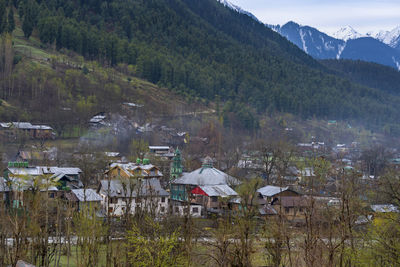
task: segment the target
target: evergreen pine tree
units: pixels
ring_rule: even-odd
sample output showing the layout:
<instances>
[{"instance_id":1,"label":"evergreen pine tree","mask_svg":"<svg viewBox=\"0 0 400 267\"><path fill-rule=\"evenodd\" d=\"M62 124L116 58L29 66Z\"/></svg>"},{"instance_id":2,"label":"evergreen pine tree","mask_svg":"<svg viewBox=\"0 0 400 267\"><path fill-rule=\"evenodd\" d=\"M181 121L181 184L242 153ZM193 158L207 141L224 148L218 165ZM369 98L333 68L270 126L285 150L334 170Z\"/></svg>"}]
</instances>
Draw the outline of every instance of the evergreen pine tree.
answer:
<instances>
[{"instance_id":1,"label":"evergreen pine tree","mask_svg":"<svg viewBox=\"0 0 400 267\"><path fill-rule=\"evenodd\" d=\"M22 29L26 38L30 37L35 26L37 22L38 11L39 7L35 1L29 0L31 1L26 1L23 7L22 6L24 15L23 18Z\"/></svg>"},{"instance_id":2,"label":"evergreen pine tree","mask_svg":"<svg viewBox=\"0 0 400 267\"><path fill-rule=\"evenodd\" d=\"M6 27L6 7L5 2L4 0L0 0L0 34L1 34L5 31Z\"/></svg>"},{"instance_id":3,"label":"evergreen pine tree","mask_svg":"<svg viewBox=\"0 0 400 267\"><path fill-rule=\"evenodd\" d=\"M26 38L29 38L31 36L33 29L33 22L30 17L29 15L25 15L23 20L22 29Z\"/></svg>"},{"instance_id":4,"label":"evergreen pine tree","mask_svg":"<svg viewBox=\"0 0 400 267\"><path fill-rule=\"evenodd\" d=\"M10 34L11 33L13 32L15 28L14 13L13 9L11 7L8 14L8 19L7 30Z\"/></svg>"}]
</instances>

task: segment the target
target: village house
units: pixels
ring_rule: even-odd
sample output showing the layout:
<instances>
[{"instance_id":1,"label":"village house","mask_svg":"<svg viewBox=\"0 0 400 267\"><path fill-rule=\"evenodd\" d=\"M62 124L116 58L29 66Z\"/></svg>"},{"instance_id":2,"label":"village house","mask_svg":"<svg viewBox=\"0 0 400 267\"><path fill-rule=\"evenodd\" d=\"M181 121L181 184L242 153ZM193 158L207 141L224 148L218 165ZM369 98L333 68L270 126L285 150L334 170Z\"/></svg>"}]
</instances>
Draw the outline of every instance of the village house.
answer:
<instances>
[{"instance_id":1,"label":"village house","mask_svg":"<svg viewBox=\"0 0 400 267\"><path fill-rule=\"evenodd\" d=\"M65 194L65 198L69 201L70 201L77 211L81 211L84 207L88 208L92 208L96 210L100 210L101 208L101 201L104 199L93 189L72 189L71 191Z\"/></svg>"},{"instance_id":2,"label":"village house","mask_svg":"<svg viewBox=\"0 0 400 267\"><path fill-rule=\"evenodd\" d=\"M221 212L228 209L229 200L234 197L239 196L236 192L226 184L220 185L200 185L194 188L191 192L193 198L193 202L197 204L202 205L207 211L214 212ZM224 199L227 201L220 201Z\"/></svg>"},{"instance_id":3,"label":"village house","mask_svg":"<svg viewBox=\"0 0 400 267\"><path fill-rule=\"evenodd\" d=\"M143 159L143 163L140 159L137 159L136 163L111 163L109 169L105 172L106 176L110 179L117 179L124 178L128 179L133 178L141 178L145 179L154 178L161 179L163 176L162 172L155 166L151 164L148 159Z\"/></svg>"},{"instance_id":4,"label":"village house","mask_svg":"<svg viewBox=\"0 0 400 267\"><path fill-rule=\"evenodd\" d=\"M279 214L285 215L286 219L287 219L293 222L294 221L300 221L304 219L304 217L306 210L309 207L310 203L310 199L304 196L283 196L278 198L277 198L271 203L271 207Z\"/></svg>"},{"instance_id":5,"label":"village house","mask_svg":"<svg viewBox=\"0 0 400 267\"><path fill-rule=\"evenodd\" d=\"M299 194L293 190L289 189L289 187L281 187L268 185L266 186L261 188L257 190L257 191L263 199L265 199L267 203L270 203L277 199L281 197L294 196L294 197L299 196Z\"/></svg>"},{"instance_id":6,"label":"village house","mask_svg":"<svg viewBox=\"0 0 400 267\"><path fill-rule=\"evenodd\" d=\"M182 173L182 176L171 181L170 189L171 195L171 206L185 206L188 202L194 204L202 204L205 209L210 211L223 206L219 201L221 200L217 196L237 196L236 192L229 186L234 186L239 184L239 181L235 178L213 167L212 159L210 157L206 157L201 168L198 169L189 173ZM214 189L211 188L215 185ZM212 195L208 195L209 192ZM206 193L203 189L207 191Z\"/></svg>"},{"instance_id":7,"label":"village house","mask_svg":"<svg viewBox=\"0 0 400 267\"><path fill-rule=\"evenodd\" d=\"M28 122L4 122L0 124L0 137L7 140L12 140L18 137L25 137L33 139L55 139L55 134L50 126L44 125L33 125Z\"/></svg>"},{"instance_id":8,"label":"village house","mask_svg":"<svg viewBox=\"0 0 400 267\"><path fill-rule=\"evenodd\" d=\"M172 158L174 155L173 150L168 146L149 146L149 152L157 156L170 157Z\"/></svg>"},{"instance_id":9,"label":"village house","mask_svg":"<svg viewBox=\"0 0 400 267\"><path fill-rule=\"evenodd\" d=\"M4 171L5 175L4 178L9 179L13 178L30 177L35 177L39 176L45 179L49 179L53 183L54 183L59 190L78 189L84 187L80 179L80 175L82 172L79 168L73 167L65 167L43 166L29 166L28 162L8 162L8 168Z\"/></svg>"},{"instance_id":10,"label":"village house","mask_svg":"<svg viewBox=\"0 0 400 267\"><path fill-rule=\"evenodd\" d=\"M123 179L106 180L102 180L98 191L102 199L102 207L109 215L118 217L124 215L128 211L132 214L134 214L140 210L153 213L156 215L161 216L168 213L169 193L162 188L160 182L157 178L141 179L130 180L121 178Z\"/></svg>"},{"instance_id":11,"label":"village house","mask_svg":"<svg viewBox=\"0 0 400 267\"><path fill-rule=\"evenodd\" d=\"M261 215L271 215L282 214L289 220L295 221L296 220L300 220L304 218L304 213L309 203L306 198L297 192L293 190L288 187L281 187L268 185L264 187L257 190L259 194L260 202L259 202L263 207L259 208L264 214ZM263 199L265 202L264 206L261 204Z\"/></svg>"},{"instance_id":12,"label":"village house","mask_svg":"<svg viewBox=\"0 0 400 267\"><path fill-rule=\"evenodd\" d=\"M63 192L59 191L57 187L50 181L39 177L14 177L10 178L3 178L3 186L2 190L3 196L3 200L8 207L18 208L23 206L26 200L24 192L29 191L34 191L39 192L46 195L50 198L57 198L61 197Z\"/></svg>"}]
</instances>

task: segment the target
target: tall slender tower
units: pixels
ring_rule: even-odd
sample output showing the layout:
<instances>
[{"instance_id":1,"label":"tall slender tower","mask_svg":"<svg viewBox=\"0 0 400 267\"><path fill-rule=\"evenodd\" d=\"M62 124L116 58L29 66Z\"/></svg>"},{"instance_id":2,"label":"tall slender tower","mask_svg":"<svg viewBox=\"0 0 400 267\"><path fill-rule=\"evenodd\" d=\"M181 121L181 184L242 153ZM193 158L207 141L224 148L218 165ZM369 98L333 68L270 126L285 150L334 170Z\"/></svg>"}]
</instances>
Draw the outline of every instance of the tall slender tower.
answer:
<instances>
[{"instance_id":1,"label":"tall slender tower","mask_svg":"<svg viewBox=\"0 0 400 267\"><path fill-rule=\"evenodd\" d=\"M181 176L183 171L183 170L181 162L181 153L178 147L175 152L175 155L173 159L172 165L170 169L170 180L174 180Z\"/></svg>"}]
</instances>

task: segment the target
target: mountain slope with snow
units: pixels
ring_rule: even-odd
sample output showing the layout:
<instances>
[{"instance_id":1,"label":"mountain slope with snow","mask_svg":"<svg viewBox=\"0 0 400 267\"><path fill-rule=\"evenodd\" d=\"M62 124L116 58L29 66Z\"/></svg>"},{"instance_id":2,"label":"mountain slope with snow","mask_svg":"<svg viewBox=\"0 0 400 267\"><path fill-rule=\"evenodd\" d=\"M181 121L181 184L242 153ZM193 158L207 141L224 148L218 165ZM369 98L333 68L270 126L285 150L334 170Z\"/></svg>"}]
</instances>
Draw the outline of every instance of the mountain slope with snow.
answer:
<instances>
[{"instance_id":1,"label":"mountain slope with snow","mask_svg":"<svg viewBox=\"0 0 400 267\"><path fill-rule=\"evenodd\" d=\"M242 9L242 8L238 6L233 4L230 2L226 0L216 0L225 6L233 10L238 12L239 13L244 14L250 17L259 22L258 18L251 13L247 11Z\"/></svg>"},{"instance_id":2,"label":"mountain slope with snow","mask_svg":"<svg viewBox=\"0 0 400 267\"><path fill-rule=\"evenodd\" d=\"M305 52L315 58L320 59L342 59L363 60L368 62L372 62L392 67L400 71L400 49L396 49L400 44L396 29L390 32L380 34L380 40L373 38L368 35L362 35L350 26L346 26L334 34L334 37L328 35L315 28L307 26L303 26L291 21L282 26L276 26L266 25L276 31L303 50Z\"/></svg>"},{"instance_id":3,"label":"mountain slope with snow","mask_svg":"<svg viewBox=\"0 0 400 267\"><path fill-rule=\"evenodd\" d=\"M340 29L340 30L333 34L333 37L337 39L347 41L353 39L362 38L360 37L365 37L365 35L361 34L354 29L350 26L347 26Z\"/></svg>"},{"instance_id":4,"label":"mountain slope with snow","mask_svg":"<svg viewBox=\"0 0 400 267\"><path fill-rule=\"evenodd\" d=\"M378 32L375 36L375 38L388 45L394 48L396 48L400 49L400 26L397 27L390 31L382 31Z\"/></svg>"},{"instance_id":5,"label":"mountain slope with snow","mask_svg":"<svg viewBox=\"0 0 400 267\"><path fill-rule=\"evenodd\" d=\"M342 47L344 47L345 42L331 37L321 32L314 28L307 26L302 26L296 23L291 21L282 26L274 26L274 30L281 34L308 54L316 58L324 59L335 58L337 57Z\"/></svg>"}]
</instances>

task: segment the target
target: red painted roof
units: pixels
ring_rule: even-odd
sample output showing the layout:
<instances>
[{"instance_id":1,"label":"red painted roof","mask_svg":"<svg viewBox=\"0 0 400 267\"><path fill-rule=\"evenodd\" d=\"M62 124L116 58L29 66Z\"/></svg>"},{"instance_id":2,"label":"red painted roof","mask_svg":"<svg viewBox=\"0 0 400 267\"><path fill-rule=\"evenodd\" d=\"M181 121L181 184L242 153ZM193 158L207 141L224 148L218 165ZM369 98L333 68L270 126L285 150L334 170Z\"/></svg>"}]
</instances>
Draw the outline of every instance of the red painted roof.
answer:
<instances>
[{"instance_id":1,"label":"red painted roof","mask_svg":"<svg viewBox=\"0 0 400 267\"><path fill-rule=\"evenodd\" d=\"M196 194L200 195L209 196L199 187L194 188L191 192L192 194Z\"/></svg>"}]
</instances>

